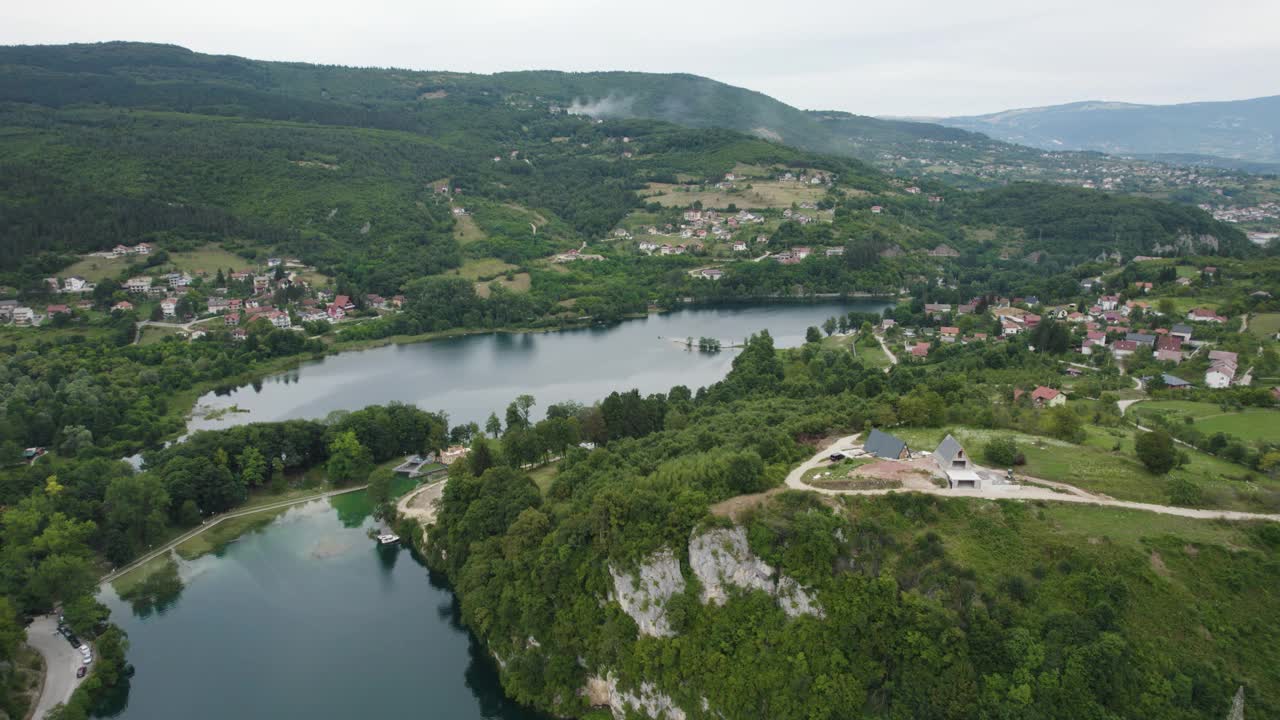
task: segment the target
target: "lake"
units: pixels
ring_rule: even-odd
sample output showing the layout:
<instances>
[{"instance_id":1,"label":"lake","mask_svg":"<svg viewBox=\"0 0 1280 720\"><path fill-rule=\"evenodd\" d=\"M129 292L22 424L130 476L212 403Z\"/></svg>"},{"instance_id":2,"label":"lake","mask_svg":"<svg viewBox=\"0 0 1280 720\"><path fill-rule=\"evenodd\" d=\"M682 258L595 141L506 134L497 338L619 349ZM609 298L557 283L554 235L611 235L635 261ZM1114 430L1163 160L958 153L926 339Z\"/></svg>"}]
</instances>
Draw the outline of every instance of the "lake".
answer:
<instances>
[{"instance_id":1,"label":"lake","mask_svg":"<svg viewBox=\"0 0 1280 720\"><path fill-rule=\"evenodd\" d=\"M129 661L137 668L127 693L118 698L117 707L99 716L133 720L224 720L228 718L307 718L315 720L368 717L498 718L505 720L535 720L544 716L519 707L502 697L494 664L460 622L453 593L405 548L377 546L366 534L373 525L360 492L294 507L262 529L241 536L218 555L208 555L181 565L184 590L164 608L139 616L109 588L100 598L112 609L112 619L130 635Z\"/></svg>"},{"instance_id":2,"label":"lake","mask_svg":"<svg viewBox=\"0 0 1280 720\"><path fill-rule=\"evenodd\" d=\"M155 607L135 609L108 587L101 596L131 640L129 659L137 670L129 688L104 715L128 720L258 718L420 717L531 720L542 716L514 705L502 695L492 661L460 622L453 593L406 549L379 549L369 537L368 504L361 492L293 508L220 551L180 565L184 590ZM615 390L665 391L677 383L694 389L723 378L737 352L700 353L660 339L709 336L735 342L766 328L779 346L799 345L807 327L847 311L878 312L890 304L881 300L743 308L686 310L606 327L546 333L480 335L334 355L221 396L204 396L200 405L250 410L192 423L193 429L256 421L321 417L332 411L397 400L447 412L454 423L483 420L522 393L534 394L541 408L565 400L592 402Z\"/></svg>"},{"instance_id":3,"label":"lake","mask_svg":"<svg viewBox=\"0 0 1280 720\"><path fill-rule=\"evenodd\" d=\"M532 394L537 400L536 418L550 404L571 400L590 404L617 390L639 389L644 394L666 391L680 383L694 390L722 379L730 368L736 350L707 353L686 349L670 339L713 337L728 343L740 343L752 333L768 329L779 347L799 346L809 325L819 325L828 317L853 311L878 313L892 304L879 299L836 302L683 310L605 326L543 333L506 333L464 336L407 345L393 345L332 355L223 394L208 393L197 401L197 414L188 423L189 430L215 429L252 422L323 417L334 410L352 410L393 401L411 403L429 411L446 411L452 424L483 423L492 411L502 417L504 408L519 394ZM234 407L243 412L216 412Z\"/></svg>"}]
</instances>

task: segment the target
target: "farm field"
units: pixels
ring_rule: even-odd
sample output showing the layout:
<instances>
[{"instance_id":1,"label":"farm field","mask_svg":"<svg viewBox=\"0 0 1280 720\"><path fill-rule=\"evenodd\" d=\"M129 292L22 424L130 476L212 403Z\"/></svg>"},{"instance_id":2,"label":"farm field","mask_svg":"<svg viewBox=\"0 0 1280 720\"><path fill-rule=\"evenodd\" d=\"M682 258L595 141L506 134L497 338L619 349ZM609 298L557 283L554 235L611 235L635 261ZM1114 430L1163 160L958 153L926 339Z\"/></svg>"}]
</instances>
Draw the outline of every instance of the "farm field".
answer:
<instances>
[{"instance_id":1,"label":"farm field","mask_svg":"<svg viewBox=\"0 0 1280 720\"><path fill-rule=\"evenodd\" d=\"M252 268L254 263L240 256L227 251L217 244L210 244L193 251L168 253L170 260L163 267L194 274L202 270L213 276L219 268L225 270L229 268L237 270ZM60 276L79 276L96 283L108 278L115 278L135 267L141 268L146 259L138 256L116 258L84 257L61 272Z\"/></svg>"},{"instance_id":2,"label":"farm field","mask_svg":"<svg viewBox=\"0 0 1280 720\"><path fill-rule=\"evenodd\" d=\"M515 273L509 281L503 276L487 282L476 281L475 286L477 294L482 297L489 297L492 293L493 286L500 286L508 290L515 292L527 292L531 287L531 277L529 273Z\"/></svg>"},{"instance_id":3,"label":"farm field","mask_svg":"<svg viewBox=\"0 0 1280 720\"><path fill-rule=\"evenodd\" d=\"M454 237L460 245L464 245L487 238L485 234L476 223L474 218L469 214L455 217Z\"/></svg>"},{"instance_id":4,"label":"farm field","mask_svg":"<svg viewBox=\"0 0 1280 720\"><path fill-rule=\"evenodd\" d=\"M475 281L484 278L491 278L518 267L495 258L484 258L482 259L471 259L455 270L451 271L452 274Z\"/></svg>"}]
</instances>

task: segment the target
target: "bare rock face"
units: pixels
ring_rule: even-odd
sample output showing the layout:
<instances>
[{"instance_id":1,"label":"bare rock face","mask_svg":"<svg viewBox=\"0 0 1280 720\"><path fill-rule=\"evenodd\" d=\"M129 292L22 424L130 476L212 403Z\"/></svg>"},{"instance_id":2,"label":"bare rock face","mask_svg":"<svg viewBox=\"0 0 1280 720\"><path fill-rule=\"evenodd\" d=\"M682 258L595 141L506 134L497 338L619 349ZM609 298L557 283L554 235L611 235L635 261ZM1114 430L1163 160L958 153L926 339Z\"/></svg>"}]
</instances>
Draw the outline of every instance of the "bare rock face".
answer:
<instances>
[{"instance_id":1,"label":"bare rock face","mask_svg":"<svg viewBox=\"0 0 1280 720\"><path fill-rule=\"evenodd\" d=\"M675 634L666 615L665 605L669 598L684 591L685 585L679 562L668 548L650 556L639 568L636 573L622 573L612 567L608 568L614 583L613 598L637 624L641 634L659 637L669 637Z\"/></svg>"},{"instance_id":2,"label":"bare rock face","mask_svg":"<svg viewBox=\"0 0 1280 720\"><path fill-rule=\"evenodd\" d=\"M689 549L690 566L702 585L702 602L722 605L727 599L729 586L749 590L762 590L775 597L779 605L788 616L811 615L821 618L824 614L815 597L792 578L782 576L775 580L775 570L752 552L748 546L745 528L738 526L728 529L716 529L691 538Z\"/></svg>"},{"instance_id":3,"label":"bare rock face","mask_svg":"<svg viewBox=\"0 0 1280 720\"><path fill-rule=\"evenodd\" d=\"M608 706L616 719L621 720L627 716L628 712L638 713L655 720L686 720L686 713L674 703L670 697L658 691L655 685L645 681L634 691L619 690L616 677L610 672L605 678L598 675L588 678L586 687L581 691L593 706Z\"/></svg>"},{"instance_id":4,"label":"bare rock face","mask_svg":"<svg viewBox=\"0 0 1280 720\"><path fill-rule=\"evenodd\" d=\"M749 590L759 589L771 594L775 593L774 569L750 551L744 528L736 526L730 529L717 529L692 537L689 547L689 558L690 566L702 585L702 602L723 605L728 597L727 587L733 586Z\"/></svg>"}]
</instances>

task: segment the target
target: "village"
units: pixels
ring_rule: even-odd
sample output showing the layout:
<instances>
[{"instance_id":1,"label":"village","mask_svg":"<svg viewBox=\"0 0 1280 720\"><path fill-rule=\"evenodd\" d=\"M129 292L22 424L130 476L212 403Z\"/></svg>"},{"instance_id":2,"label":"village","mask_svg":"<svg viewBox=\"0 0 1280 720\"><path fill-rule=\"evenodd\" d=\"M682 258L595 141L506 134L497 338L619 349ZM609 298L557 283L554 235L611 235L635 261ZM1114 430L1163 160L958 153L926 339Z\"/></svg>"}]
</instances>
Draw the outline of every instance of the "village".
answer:
<instances>
[{"instance_id":1,"label":"village","mask_svg":"<svg viewBox=\"0 0 1280 720\"><path fill-rule=\"evenodd\" d=\"M63 323L77 314L88 316L97 313L118 316L138 316L140 329L178 327L177 335L194 342L214 332L225 332L234 340L246 340L248 325L260 321L278 329L302 330L306 323L336 324L361 316L372 317L401 309L406 299L401 295L386 297L371 293L357 298L313 285L314 269L293 258L271 257L247 267L246 259L227 256L242 267L185 270L129 265L139 271L119 283L107 277L95 283L79 275L45 278L45 292L61 301L36 308L13 299L0 299L0 321L21 328ZM131 246L119 245L111 250L86 256L108 260L149 257L155 248L146 242Z\"/></svg>"}]
</instances>

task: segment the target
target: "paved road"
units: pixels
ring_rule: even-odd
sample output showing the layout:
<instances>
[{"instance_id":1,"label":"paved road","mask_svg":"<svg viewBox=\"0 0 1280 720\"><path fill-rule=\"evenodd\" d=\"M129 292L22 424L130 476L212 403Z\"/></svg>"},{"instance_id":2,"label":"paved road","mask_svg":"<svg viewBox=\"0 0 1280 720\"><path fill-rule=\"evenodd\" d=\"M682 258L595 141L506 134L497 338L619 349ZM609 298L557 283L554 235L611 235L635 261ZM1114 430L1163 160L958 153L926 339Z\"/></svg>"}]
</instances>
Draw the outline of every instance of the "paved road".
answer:
<instances>
[{"instance_id":1,"label":"paved road","mask_svg":"<svg viewBox=\"0 0 1280 720\"><path fill-rule=\"evenodd\" d=\"M100 583L105 584L127 573L136 567L170 550L177 545L210 529L225 520L312 501L326 499L331 497L365 489L368 485L360 485L253 507L216 516L200 525L140 557L122 568L116 569L101 578Z\"/></svg>"},{"instance_id":2,"label":"paved road","mask_svg":"<svg viewBox=\"0 0 1280 720\"><path fill-rule=\"evenodd\" d=\"M792 489L806 490L829 495L882 495L892 492L917 492L952 497L973 497L987 499L1041 500L1059 502L1072 502L1140 510L1163 514L1203 519L1258 520L1280 521L1280 514L1269 514L1187 508L1117 500L1105 496L1092 494L1075 486L1029 477L1028 482L1044 484L1063 491L1027 485L985 485L980 489L952 489L936 487L886 490L841 490L811 487L803 482L803 476L807 471L827 463L827 458L833 450L849 448L860 435L852 435L835 440L789 473L785 484Z\"/></svg>"},{"instance_id":3,"label":"paved road","mask_svg":"<svg viewBox=\"0 0 1280 720\"><path fill-rule=\"evenodd\" d=\"M41 720L56 704L68 702L78 682L76 672L82 665L81 655L62 635L57 633L56 616L46 615L36 618L27 629L27 642L43 656L46 667L44 687L32 717L36 720Z\"/></svg>"}]
</instances>

